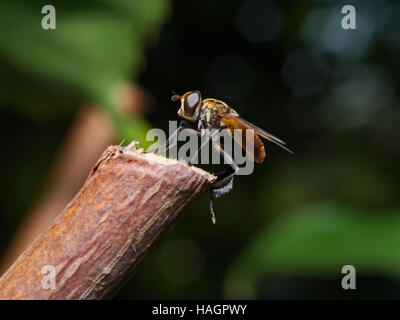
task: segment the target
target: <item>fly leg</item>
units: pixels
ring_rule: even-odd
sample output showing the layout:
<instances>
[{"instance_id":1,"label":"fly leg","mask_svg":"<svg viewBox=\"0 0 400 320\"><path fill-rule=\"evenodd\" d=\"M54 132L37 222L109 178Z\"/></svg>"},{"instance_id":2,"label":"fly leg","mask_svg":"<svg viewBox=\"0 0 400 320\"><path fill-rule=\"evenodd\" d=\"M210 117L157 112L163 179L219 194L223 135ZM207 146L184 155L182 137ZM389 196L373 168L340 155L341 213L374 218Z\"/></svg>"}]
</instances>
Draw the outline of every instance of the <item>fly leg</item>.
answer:
<instances>
[{"instance_id":1,"label":"fly leg","mask_svg":"<svg viewBox=\"0 0 400 320\"><path fill-rule=\"evenodd\" d=\"M212 221L215 225L216 221L215 214L213 208L213 204L212 200L215 198L218 198L228 193L232 190L233 186L233 180L239 169L238 165L234 161L231 155L224 150L221 146L219 140L213 138L212 143L213 147L223 155L224 159L230 164L233 170L230 174L220 180L213 183L210 192L210 200L209 204Z\"/></svg>"},{"instance_id":2,"label":"fly leg","mask_svg":"<svg viewBox=\"0 0 400 320\"><path fill-rule=\"evenodd\" d=\"M182 120L179 125L177 129L171 134L163 145L157 147L150 150L145 151L145 153L155 153L160 150L162 150L166 151L173 147L177 144L177 139L178 135L183 129L188 128L190 127L188 123L184 120Z\"/></svg>"},{"instance_id":3,"label":"fly leg","mask_svg":"<svg viewBox=\"0 0 400 320\"><path fill-rule=\"evenodd\" d=\"M190 164L192 164L201 151L209 142L210 140L211 139L218 134L218 131L215 131L210 133L207 131L200 133L199 131L198 134L201 137L205 137L204 141L203 141L198 149L192 157L190 158L189 163Z\"/></svg>"}]
</instances>

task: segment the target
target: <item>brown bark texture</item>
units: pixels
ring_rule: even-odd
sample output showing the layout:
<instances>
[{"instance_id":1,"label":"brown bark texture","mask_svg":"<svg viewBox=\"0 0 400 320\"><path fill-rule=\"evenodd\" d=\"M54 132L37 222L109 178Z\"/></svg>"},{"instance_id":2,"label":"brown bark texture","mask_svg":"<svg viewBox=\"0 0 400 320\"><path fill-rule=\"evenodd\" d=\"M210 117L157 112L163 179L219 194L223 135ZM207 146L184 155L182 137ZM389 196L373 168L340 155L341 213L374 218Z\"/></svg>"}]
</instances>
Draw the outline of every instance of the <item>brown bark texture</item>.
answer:
<instances>
[{"instance_id":1,"label":"brown bark texture","mask_svg":"<svg viewBox=\"0 0 400 320\"><path fill-rule=\"evenodd\" d=\"M33 242L0 279L0 299L99 299L111 297L132 275L136 267L159 240L175 226L184 209L195 199L207 191L215 179L213 175L180 161L169 159L152 154L146 154L132 147L109 146L104 152L92 170L84 185L63 211L59 214L50 227Z\"/></svg>"}]
</instances>

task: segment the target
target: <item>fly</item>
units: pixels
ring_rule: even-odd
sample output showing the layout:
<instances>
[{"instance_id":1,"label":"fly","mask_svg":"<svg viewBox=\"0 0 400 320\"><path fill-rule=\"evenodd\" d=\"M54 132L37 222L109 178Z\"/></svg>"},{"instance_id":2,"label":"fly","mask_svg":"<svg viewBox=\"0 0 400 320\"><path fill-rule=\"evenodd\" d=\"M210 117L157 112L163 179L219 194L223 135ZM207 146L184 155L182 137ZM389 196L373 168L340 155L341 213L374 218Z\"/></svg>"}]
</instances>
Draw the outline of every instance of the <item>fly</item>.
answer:
<instances>
[{"instance_id":1,"label":"fly","mask_svg":"<svg viewBox=\"0 0 400 320\"><path fill-rule=\"evenodd\" d=\"M176 94L171 97L171 101L180 101L180 107L177 114L183 119L175 132L171 134L165 145L156 149L151 151L157 150L161 148L166 150L172 147L174 142L180 131L186 128L192 128L201 136L201 129L216 129L220 131L224 129L228 129L234 138L233 132L236 128L242 130L242 139L238 142L246 152L246 156L252 161L259 163L263 163L265 156L265 150L261 137L277 145L291 153L294 153L286 147L284 141L245 120L241 118L237 112L223 101L211 98L203 99L199 91L190 91L181 96ZM208 136L206 142L211 141L213 146L224 158L229 159L231 169L228 175L224 173L217 175L217 179L212 185L210 192L210 198L209 205L212 221L215 225L216 221L212 199L220 197L228 193L232 190L234 176L239 172L239 167L235 162L230 154L224 150L219 141L212 136ZM246 149L246 129L254 129L254 134L252 144L253 153Z\"/></svg>"}]
</instances>

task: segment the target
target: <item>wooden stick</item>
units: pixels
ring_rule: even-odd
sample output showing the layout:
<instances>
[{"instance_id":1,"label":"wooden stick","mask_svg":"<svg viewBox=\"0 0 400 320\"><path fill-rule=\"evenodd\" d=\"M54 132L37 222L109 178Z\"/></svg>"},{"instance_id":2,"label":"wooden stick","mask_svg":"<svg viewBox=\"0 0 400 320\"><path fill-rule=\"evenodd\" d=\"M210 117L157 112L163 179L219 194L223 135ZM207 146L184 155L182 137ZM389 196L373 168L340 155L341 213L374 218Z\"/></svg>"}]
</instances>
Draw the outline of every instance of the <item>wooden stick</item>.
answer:
<instances>
[{"instance_id":1,"label":"wooden stick","mask_svg":"<svg viewBox=\"0 0 400 320\"><path fill-rule=\"evenodd\" d=\"M99 299L109 297L116 293L147 254L152 246L175 226L184 209L208 189L216 177L197 168L188 166L185 162L168 159L152 154L146 154L131 147L112 146L107 148L91 172L83 187L45 232L39 236L0 279L0 299Z\"/></svg>"}]
</instances>

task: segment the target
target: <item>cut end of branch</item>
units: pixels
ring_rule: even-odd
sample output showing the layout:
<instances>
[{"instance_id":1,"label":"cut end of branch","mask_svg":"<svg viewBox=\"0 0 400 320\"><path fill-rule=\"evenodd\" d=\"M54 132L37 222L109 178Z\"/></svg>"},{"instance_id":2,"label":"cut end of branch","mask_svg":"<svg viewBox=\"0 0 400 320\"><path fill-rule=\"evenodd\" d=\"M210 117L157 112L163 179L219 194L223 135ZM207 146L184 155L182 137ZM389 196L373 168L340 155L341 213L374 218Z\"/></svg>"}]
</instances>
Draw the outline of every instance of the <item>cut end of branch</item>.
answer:
<instances>
[{"instance_id":1,"label":"cut end of branch","mask_svg":"<svg viewBox=\"0 0 400 320\"><path fill-rule=\"evenodd\" d=\"M132 274L137 266L148 253L151 247L176 225L178 219L186 208L197 198L209 189L216 177L183 161L179 161L144 152L131 143L128 147L110 146L103 153L91 171L83 187L54 221L47 231L40 235L0 279L0 299L99 299L113 295ZM51 275L46 272L53 269Z\"/></svg>"},{"instance_id":2,"label":"cut end of branch","mask_svg":"<svg viewBox=\"0 0 400 320\"><path fill-rule=\"evenodd\" d=\"M215 181L217 177L213 175L208 172L194 166L189 165L188 163L183 160L179 160L167 158L154 153L146 153L142 148L136 148L137 143L135 141L126 146L111 146L106 149L100 157L96 164L91 171L90 176L94 174L100 167L107 164L110 159L114 158L119 155L126 155L135 159L141 159L146 161L150 164L158 164L167 166L176 165L180 165L184 166L187 170L191 171L195 174L201 175L211 183Z\"/></svg>"}]
</instances>

